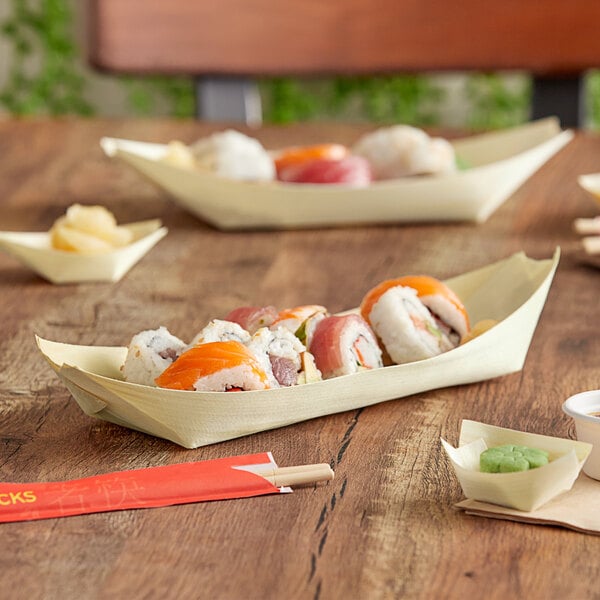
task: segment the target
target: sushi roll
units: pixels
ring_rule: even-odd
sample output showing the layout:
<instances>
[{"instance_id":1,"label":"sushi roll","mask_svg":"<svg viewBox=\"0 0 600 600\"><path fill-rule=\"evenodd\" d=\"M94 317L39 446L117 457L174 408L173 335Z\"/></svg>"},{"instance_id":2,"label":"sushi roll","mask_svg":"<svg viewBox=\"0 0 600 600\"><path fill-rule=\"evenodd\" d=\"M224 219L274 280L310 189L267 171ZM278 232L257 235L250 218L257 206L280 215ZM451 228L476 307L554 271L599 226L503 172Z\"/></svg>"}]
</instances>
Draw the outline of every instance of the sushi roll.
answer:
<instances>
[{"instance_id":1,"label":"sushi roll","mask_svg":"<svg viewBox=\"0 0 600 600\"><path fill-rule=\"evenodd\" d=\"M170 333L165 327L161 326L157 329L143 331L133 336L129 345L125 361L121 368L125 381L143 385L155 386L155 380L168 366L172 364L185 349L186 345L183 341Z\"/></svg>"},{"instance_id":2,"label":"sushi roll","mask_svg":"<svg viewBox=\"0 0 600 600\"><path fill-rule=\"evenodd\" d=\"M378 345L376 337L367 323L360 315L354 314L339 316L329 316L320 320L315 329L309 348L315 359L316 366L321 372L324 379L351 374L363 369L370 369L383 367L382 352Z\"/></svg>"},{"instance_id":3,"label":"sushi roll","mask_svg":"<svg viewBox=\"0 0 600 600\"><path fill-rule=\"evenodd\" d=\"M271 329L275 329L279 327L284 327L296 335L305 346L309 344L313 332L318 322L329 314L326 308L320 305L303 305L296 307L282 310L271 325Z\"/></svg>"},{"instance_id":4,"label":"sushi roll","mask_svg":"<svg viewBox=\"0 0 600 600\"><path fill-rule=\"evenodd\" d=\"M272 387L285 387L320 379L320 373L315 369L305 367L310 361L311 357L306 357L307 352L303 343L290 331L282 326L272 330L264 326L254 334L248 346L257 358L273 384Z\"/></svg>"},{"instance_id":5,"label":"sushi roll","mask_svg":"<svg viewBox=\"0 0 600 600\"><path fill-rule=\"evenodd\" d=\"M275 163L269 154L257 140L234 130L226 130L201 139L194 143L191 147L191 151L199 167L204 168L220 176L237 180L275 180Z\"/></svg>"},{"instance_id":6,"label":"sushi roll","mask_svg":"<svg viewBox=\"0 0 600 600\"><path fill-rule=\"evenodd\" d=\"M252 335L262 327L268 327L274 322L278 315L278 311L272 306L259 307L245 306L232 310L225 318L225 320L236 323Z\"/></svg>"},{"instance_id":7,"label":"sushi roll","mask_svg":"<svg viewBox=\"0 0 600 600\"><path fill-rule=\"evenodd\" d=\"M360 138L352 148L353 154L366 158L370 163L375 179L390 179L414 175L450 173L456 171L456 159L453 146L446 140L442 138L432 138L423 130L407 125L396 125L394 126L381 128Z\"/></svg>"},{"instance_id":8,"label":"sushi roll","mask_svg":"<svg viewBox=\"0 0 600 600\"><path fill-rule=\"evenodd\" d=\"M251 338L250 333L244 329L237 323L229 321L217 319L213 319L194 337L190 344L190 347L205 343L221 341L227 341L234 340L245 344L249 342Z\"/></svg>"},{"instance_id":9,"label":"sushi roll","mask_svg":"<svg viewBox=\"0 0 600 600\"><path fill-rule=\"evenodd\" d=\"M159 387L180 390L215 391L232 391L261 390L270 388L267 375L252 352L243 344L237 341L225 341L205 343L191 348L185 352L161 374L156 379L156 383Z\"/></svg>"},{"instance_id":10,"label":"sushi roll","mask_svg":"<svg viewBox=\"0 0 600 600\"><path fill-rule=\"evenodd\" d=\"M453 291L441 281L429 276L407 276L383 282L368 292L361 304L361 314L370 325L381 340L392 361L397 364L425 359L442 353L456 347L469 330L469 320L465 307Z\"/></svg>"}]
</instances>

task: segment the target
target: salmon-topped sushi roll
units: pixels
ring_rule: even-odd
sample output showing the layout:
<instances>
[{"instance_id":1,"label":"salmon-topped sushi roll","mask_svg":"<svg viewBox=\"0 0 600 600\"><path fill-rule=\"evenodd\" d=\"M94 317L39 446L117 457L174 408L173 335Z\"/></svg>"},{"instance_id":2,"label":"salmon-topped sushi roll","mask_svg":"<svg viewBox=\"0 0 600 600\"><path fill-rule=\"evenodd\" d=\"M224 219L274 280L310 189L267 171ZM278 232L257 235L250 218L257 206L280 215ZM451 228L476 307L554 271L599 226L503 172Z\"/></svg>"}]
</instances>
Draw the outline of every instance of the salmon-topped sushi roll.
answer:
<instances>
[{"instance_id":1,"label":"salmon-topped sushi roll","mask_svg":"<svg viewBox=\"0 0 600 600\"><path fill-rule=\"evenodd\" d=\"M262 327L268 327L277 319L278 313L276 308L270 305L265 307L245 306L233 310L226 316L224 320L236 323L252 335Z\"/></svg>"},{"instance_id":2,"label":"salmon-topped sushi roll","mask_svg":"<svg viewBox=\"0 0 600 600\"><path fill-rule=\"evenodd\" d=\"M420 275L403 277L382 282L367 293L361 304L361 313L381 340L393 363L399 364L432 357L456 347L470 328L468 315L464 306L456 294L442 282L432 277Z\"/></svg>"},{"instance_id":3,"label":"salmon-topped sushi roll","mask_svg":"<svg viewBox=\"0 0 600 600\"><path fill-rule=\"evenodd\" d=\"M367 323L359 314L349 314L342 316L329 316L320 320L316 326L309 348L315 359L316 366L321 372L324 379L350 374L363 369L370 369L382 367L382 352L378 345L376 337Z\"/></svg>"},{"instance_id":4,"label":"salmon-topped sushi roll","mask_svg":"<svg viewBox=\"0 0 600 600\"><path fill-rule=\"evenodd\" d=\"M237 341L225 341L223 342L210 342L193 347L185 352L156 379L156 384L160 387L179 390L216 391L230 391L261 390L269 388L268 377L256 358L250 350L243 344Z\"/></svg>"}]
</instances>

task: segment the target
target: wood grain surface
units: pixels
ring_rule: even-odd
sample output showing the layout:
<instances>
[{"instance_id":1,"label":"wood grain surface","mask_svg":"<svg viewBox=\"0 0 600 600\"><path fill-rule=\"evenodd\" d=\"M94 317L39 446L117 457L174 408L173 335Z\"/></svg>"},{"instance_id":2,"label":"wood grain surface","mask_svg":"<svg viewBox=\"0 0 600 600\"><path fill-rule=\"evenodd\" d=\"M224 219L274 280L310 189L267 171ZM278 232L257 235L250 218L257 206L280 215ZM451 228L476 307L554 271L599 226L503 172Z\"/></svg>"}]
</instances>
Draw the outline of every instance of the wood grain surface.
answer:
<instances>
[{"instance_id":1,"label":"wood grain surface","mask_svg":"<svg viewBox=\"0 0 600 600\"><path fill-rule=\"evenodd\" d=\"M555 527L536 526L466 516L452 507L463 495L440 449L440 436L456 444L462 418L548 435L574 437L574 429L560 406L570 394L600 387L600 271L578 262L579 239L572 231L572 220L597 214L597 206L576 183L577 175L600 170L600 137L582 133L527 181L485 224L437 224L272 232L221 233L191 216L130 169L103 156L97 142L103 135L161 142L177 139L190 142L220 126L181 121L41 120L0 120L0 230L46 231L72 202L107 205L121 222L161 217L170 233L117 284L51 285L8 256L0 253L0 479L17 482L63 480L113 471L271 450L280 466L317 462L330 462L337 475L332 483L295 489L293 494L0 525L0 587L3 597L35 599L182 598L494 598L599 598L600 538ZM367 289L385 278L417 271L445 278L491 263L522 249L534 258L549 258L558 244L563 256L522 372L480 383L437 390L194 450L85 416L35 348L34 334L62 342L124 346L135 332L161 324L188 340L209 320L243 304L325 304L332 312L356 306ZM324 141L352 142L365 127L319 124L253 131L269 147Z\"/></svg>"}]
</instances>

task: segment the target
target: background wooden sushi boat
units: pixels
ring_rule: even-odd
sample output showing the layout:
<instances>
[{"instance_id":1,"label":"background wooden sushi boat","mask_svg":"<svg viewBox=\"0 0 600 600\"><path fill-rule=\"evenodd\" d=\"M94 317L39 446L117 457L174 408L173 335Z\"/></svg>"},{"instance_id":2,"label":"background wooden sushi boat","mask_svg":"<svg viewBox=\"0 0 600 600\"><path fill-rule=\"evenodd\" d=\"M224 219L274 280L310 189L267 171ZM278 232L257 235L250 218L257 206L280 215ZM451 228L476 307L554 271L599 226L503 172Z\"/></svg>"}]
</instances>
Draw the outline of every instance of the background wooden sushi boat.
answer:
<instances>
[{"instance_id":1,"label":"background wooden sushi boat","mask_svg":"<svg viewBox=\"0 0 600 600\"><path fill-rule=\"evenodd\" d=\"M224 179L208 172L184 170L160 161L167 146L106 137L100 141L102 148L108 156L119 158L170 194L174 201L193 214L220 229L227 230L264 228L277 229L373 223L434 222L456 221L483 222L535 171L572 139L573 131L562 131L556 118L548 118L510 129L476 135L452 142L458 157L470 167L449 175L415 177L375 182L367 187L351 187L340 185L289 184L277 182L248 182Z\"/></svg>"},{"instance_id":2,"label":"background wooden sushi boat","mask_svg":"<svg viewBox=\"0 0 600 600\"><path fill-rule=\"evenodd\" d=\"M448 352L427 360L382 368L310 384L285 388L237 393L176 391L137 385L122 381L120 369L127 351L125 347L102 347L71 345L37 338L38 347L86 414L170 440L185 447L194 448L326 415L349 410L437 388L480 381L521 370L559 261L560 252L557 248L552 259L534 260L522 253L445 281L463 300L473 322L489 318L497 320L498 324L477 338Z\"/></svg>"}]
</instances>

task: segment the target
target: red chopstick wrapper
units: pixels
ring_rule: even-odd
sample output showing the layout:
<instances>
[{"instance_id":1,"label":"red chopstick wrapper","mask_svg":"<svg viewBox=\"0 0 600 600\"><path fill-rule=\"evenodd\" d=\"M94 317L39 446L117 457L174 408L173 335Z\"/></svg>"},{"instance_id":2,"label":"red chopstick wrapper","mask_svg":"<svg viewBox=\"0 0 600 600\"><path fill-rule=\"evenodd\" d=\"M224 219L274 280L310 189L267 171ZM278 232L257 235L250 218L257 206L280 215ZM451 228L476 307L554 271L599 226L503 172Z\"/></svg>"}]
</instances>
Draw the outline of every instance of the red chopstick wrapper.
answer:
<instances>
[{"instance_id":1,"label":"red chopstick wrapper","mask_svg":"<svg viewBox=\"0 0 600 600\"><path fill-rule=\"evenodd\" d=\"M278 487L264 477L278 468L270 452L256 454L117 472L68 481L40 483L0 483L0 522L11 522L44 519L119 510L158 507L223 499L241 498L292 491L286 487Z\"/></svg>"}]
</instances>

